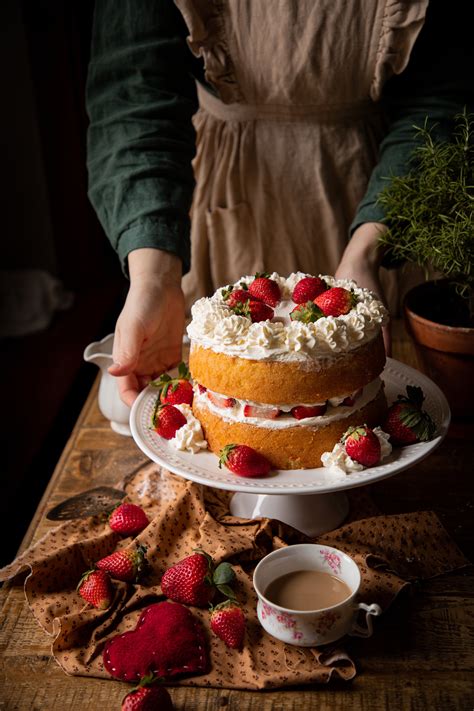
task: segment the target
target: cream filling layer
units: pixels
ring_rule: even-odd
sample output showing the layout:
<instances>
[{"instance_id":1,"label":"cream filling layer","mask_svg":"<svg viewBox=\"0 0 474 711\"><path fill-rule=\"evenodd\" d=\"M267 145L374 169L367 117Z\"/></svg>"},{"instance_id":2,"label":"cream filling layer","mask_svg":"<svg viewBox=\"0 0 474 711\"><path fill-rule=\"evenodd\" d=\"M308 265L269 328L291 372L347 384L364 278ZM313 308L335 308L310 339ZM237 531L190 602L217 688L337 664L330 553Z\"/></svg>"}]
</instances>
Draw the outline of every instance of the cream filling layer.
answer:
<instances>
[{"instance_id":1,"label":"cream filling layer","mask_svg":"<svg viewBox=\"0 0 474 711\"><path fill-rule=\"evenodd\" d=\"M235 399L235 404L228 408L219 407L210 401L207 395L207 391L201 393L196 386L194 397L199 406L204 407L225 421L231 423L241 423L271 429L284 429L292 427L310 427L318 429L326 426L331 422L349 417L353 413L361 409L367 404L375 399L383 385L381 378L377 378L366 386L352 407L344 406L340 404L346 396L329 400L327 409L324 415L305 418L299 421L290 414L291 409L303 403L275 405L270 406L277 407L283 411L276 419L266 419L254 417L245 417L244 412L245 405L253 405L263 407L270 407L263 404ZM318 405L324 403L312 403L304 406Z\"/></svg>"}]
</instances>

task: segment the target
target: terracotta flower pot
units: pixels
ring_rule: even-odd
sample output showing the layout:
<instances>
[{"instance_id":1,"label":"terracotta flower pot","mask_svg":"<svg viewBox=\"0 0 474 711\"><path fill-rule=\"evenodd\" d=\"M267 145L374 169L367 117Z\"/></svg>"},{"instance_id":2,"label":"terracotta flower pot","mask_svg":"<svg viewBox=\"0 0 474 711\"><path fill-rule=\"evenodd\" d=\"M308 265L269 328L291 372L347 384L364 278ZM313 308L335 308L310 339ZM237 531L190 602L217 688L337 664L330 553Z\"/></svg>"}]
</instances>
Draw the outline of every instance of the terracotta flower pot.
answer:
<instances>
[{"instance_id":1,"label":"terracotta flower pot","mask_svg":"<svg viewBox=\"0 0 474 711\"><path fill-rule=\"evenodd\" d=\"M445 282L426 282L410 290L404 298L404 315L407 329L414 341L420 369L443 390L451 407L453 418L472 418L474 414L474 328L462 326L451 326L432 320L426 316L429 304L433 304L435 309L442 303L450 286Z\"/></svg>"}]
</instances>

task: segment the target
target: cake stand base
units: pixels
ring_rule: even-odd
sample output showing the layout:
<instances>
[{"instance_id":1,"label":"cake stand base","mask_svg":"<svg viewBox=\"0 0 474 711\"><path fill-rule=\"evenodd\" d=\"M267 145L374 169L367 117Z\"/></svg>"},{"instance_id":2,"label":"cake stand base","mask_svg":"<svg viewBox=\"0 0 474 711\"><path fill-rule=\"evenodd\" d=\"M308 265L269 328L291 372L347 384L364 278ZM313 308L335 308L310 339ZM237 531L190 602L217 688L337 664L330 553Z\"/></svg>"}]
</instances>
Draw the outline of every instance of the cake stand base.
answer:
<instances>
[{"instance_id":1,"label":"cake stand base","mask_svg":"<svg viewBox=\"0 0 474 711\"><path fill-rule=\"evenodd\" d=\"M249 519L264 517L278 520L291 526L309 537L313 537L335 529L343 522L349 511L349 504L347 496L342 492L333 492L335 493L297 495L293 494L267 494L235 493L230 502L230 513L237 517Z\"/></svg>"}]
</instances>

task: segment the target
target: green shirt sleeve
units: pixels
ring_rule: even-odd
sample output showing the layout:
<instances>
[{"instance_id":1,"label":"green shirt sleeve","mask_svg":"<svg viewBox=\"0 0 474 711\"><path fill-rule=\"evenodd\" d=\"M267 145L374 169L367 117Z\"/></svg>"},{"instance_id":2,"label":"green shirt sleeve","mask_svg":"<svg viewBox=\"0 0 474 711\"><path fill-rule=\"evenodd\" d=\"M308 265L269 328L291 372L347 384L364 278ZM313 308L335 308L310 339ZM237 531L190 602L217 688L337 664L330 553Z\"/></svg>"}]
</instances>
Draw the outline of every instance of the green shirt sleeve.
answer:
<instances>
[{"instance_id":1,"label":"green shirt sleeve","mask_svg":"<svg viewBox=\"0 0 474 711\"><path fill-rule=\"evenodd\" d=\"M194 186L194 179L191 162L195 152L195 134L191 117L197 109L196 88L190 65L191 54L186 44L186 28L179 12L171 0L97 0L95 5L91 51L86 90L86 106L89 118L87 161L89 180L89 197L109 240L119 256L123 270L127 275L127 255L134 249L148 247L163 249L179 256L183 264L183 274L190 269L190 221L189 214Z\"/></svg>"},{"instance_id":2,"label":"green shirt sleeve","mask_svg":"<svg viewBox=\"0 0 474 711\"><path fill-rule=\"evenodd\" d=\"M428 8L425 24L413 49L409 64L404 72L388 81L385 88L383 101L388 121L388 130L380 146L379 161L372 173L367 190L360 204L350 229L351 234L363 223L372 221L383 222L385 217L382 206L377 202L379 194L386 185L391 176L406 174L410 168L410 161L417 142L416 127L424 126L426 120L432 128L434 137L440 140L447 140L452 132L455 115L473 106L474 93L472 75L472 67L474 63L473 48L474 44L469 36L469 21L458 13L447 11L443 3L431 2Z\"/></svg>"}]
</instances>

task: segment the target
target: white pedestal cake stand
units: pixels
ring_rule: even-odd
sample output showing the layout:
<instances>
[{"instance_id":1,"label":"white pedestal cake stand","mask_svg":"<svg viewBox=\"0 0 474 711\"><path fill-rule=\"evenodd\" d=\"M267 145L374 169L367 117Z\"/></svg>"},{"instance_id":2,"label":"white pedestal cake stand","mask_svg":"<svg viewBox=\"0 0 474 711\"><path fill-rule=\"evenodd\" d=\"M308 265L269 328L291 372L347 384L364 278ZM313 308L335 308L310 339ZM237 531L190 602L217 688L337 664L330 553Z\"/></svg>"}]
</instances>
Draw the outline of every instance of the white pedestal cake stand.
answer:
<instances>
[{"instance_id":1,"label":"white pedestal cake stand","mask_svg":"<svg viewBox=\"0 0 474 711\"><path fill-rule=\"evenodd\" d=\"M233 515L247 519L266 517L277 519L312 537L339 527L347 515L349 506L344 490L369 484L391 476L411 467L426 457L441 443L447 432L450 420L450 410L445 396L435 383L415 369L389 358L382 376L389 405L400 394L406 394L406 385L419 385L425 394L424 407L436 423L436 435L431 441L395 449L389 458L380 465L347 475L336 475L326 468L274 471L266 478L250 479L240 478L225 468L218 468L218 456L208 451L201 451L196 454L178 451L151 428L151 419L157 395L156 389L148 388L142 392L133 405L130 417L131 431L137 445L152 461L187 479L207 486L235 492L231 500L230 510Z\"/></svg>"}]
</instances>

